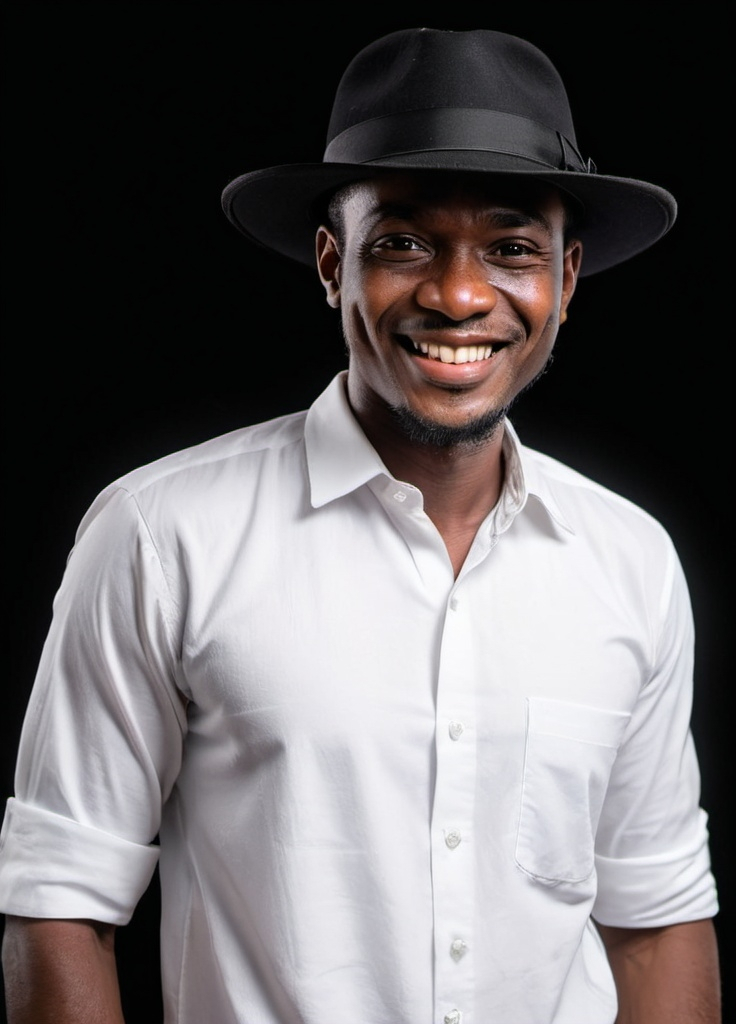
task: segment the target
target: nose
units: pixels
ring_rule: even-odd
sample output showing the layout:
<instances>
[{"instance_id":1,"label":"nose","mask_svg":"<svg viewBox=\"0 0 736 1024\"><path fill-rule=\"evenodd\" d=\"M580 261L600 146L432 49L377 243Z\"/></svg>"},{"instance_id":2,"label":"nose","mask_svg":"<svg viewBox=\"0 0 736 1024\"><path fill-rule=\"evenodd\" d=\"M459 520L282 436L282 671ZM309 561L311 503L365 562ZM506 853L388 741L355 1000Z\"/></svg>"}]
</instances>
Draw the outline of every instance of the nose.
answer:
<instances>
[{"instance_id":1,"label":"nose","mask_svg":"<svg viewBox=\"0 0 736 1024\"><path fill-rule=\"evenodd\" d=\"M490 280L490 269L485 262L470 254L450 254L434 261L426 276L418 285L415 291L416 302L424 308L440 312L455 322L484 315L492 310L497 300L497 293Z\"/></svg>"}]
</instances>

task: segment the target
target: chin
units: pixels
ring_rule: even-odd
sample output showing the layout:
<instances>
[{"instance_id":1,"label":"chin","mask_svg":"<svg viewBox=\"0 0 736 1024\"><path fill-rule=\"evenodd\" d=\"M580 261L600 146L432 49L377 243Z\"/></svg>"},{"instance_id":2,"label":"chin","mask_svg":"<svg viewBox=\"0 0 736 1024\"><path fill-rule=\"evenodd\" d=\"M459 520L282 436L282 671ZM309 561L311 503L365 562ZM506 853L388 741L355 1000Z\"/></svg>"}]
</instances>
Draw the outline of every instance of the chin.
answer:
<instances>
[{"instance_id":1,"label":"chin","mask_svg":"<svg viewBox=\"0 0 736 1024\"><path fill-rule=\"evenodd\" d=\"M508 413L506 408L489 410L480 417L476 417L460 424L447 424L421 416L412 410L405 407L395 407L392 411L401 431L412 443L437 448L448 448L462 446L479 446L486 442L495 434Z\"/></svg>"}]
</instances>

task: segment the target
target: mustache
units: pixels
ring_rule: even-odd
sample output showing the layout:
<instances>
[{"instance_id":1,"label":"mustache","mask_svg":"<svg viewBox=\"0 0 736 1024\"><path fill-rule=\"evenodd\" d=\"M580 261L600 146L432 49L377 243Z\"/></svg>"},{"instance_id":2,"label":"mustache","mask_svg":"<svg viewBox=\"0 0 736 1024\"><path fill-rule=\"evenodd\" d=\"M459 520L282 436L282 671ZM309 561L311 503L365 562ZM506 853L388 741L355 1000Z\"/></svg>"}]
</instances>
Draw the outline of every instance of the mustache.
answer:
<instances>
[{"instance_id":1,"label":"mustache","mask_svg":"<svg viewBox=\"0 0 736 1024\"><path fill-rule=\"evenodd\" d=\"M485 314L472 316L459 320L455 320L441 313L431 313L402 319L393 326L394 332L398 334L411 335L415 333L426 334L434 332L446 332L450 330L458 330L470 335L477 335L479 341L487 342L490 338L497 343L512 343L524 340L525 334L519 325L509 324L489 330Z\"/></svg>"}]
</instances>

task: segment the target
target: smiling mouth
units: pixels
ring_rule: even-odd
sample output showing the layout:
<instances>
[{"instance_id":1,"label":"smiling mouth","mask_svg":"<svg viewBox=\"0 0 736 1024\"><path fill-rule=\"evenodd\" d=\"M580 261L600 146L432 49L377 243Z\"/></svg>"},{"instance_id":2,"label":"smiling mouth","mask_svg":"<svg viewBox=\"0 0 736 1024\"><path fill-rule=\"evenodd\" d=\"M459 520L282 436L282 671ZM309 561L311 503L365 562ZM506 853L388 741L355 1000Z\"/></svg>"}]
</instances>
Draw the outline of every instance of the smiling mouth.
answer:
<instances>
[{"instance_id":1,"label":"smiling mouth","mask_svg":"<svg viewBox=\"0 0 736 1024\"><path fill-rule=\"evenodd\" d=\"M500 344L465 345L456 347L443 344L416 342L409 338L405 338L406 346L411 353L418 354L427 358L449 364L455 364L479 362L490 359L496 351L504 346Z\"/></svg>"}]
</instances>

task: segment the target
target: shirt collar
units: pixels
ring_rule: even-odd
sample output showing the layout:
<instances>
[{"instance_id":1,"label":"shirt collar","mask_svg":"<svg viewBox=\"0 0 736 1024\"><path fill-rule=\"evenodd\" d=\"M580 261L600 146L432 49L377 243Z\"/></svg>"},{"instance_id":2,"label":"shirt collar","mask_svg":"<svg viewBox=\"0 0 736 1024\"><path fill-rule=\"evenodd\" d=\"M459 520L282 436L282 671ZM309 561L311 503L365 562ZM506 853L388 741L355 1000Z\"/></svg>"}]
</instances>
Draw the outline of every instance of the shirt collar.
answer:
<instances>
[{"instance_id":1,"label":"shirt collar","mask_svg":"<svg viewBox=\"0 0 736 1024\"><path fill-rule=\"evenodd\" d=\"M506 486L516 507L515 512L521 511L530 499L539 503L555 526L570 534L575 532L568 517L563 511L548 477L543 471L538 454L523 445L510 421L506 419L504 442L504 454L506 462Z\"/></svg>"},{"instance_id":2,"label":"shirt collar","mask_svg":"<svg viewBox=\"0 0 736 1024\"><path fill-rule=\"evenodd\" d=\"M339 372L308 410L305 427L305 444L313 507L317 508L347 494L380 475L390 476L387 469L357 422L347 399L346 383L347 371Z\"/></svg>"},{"instance_id":3,"label":"shirt collar","mask_svg":"<svg viewBox=\"0 0 736 1024\"><path fill-rule=\"evenodd\" d=\"M380 476L393 478L358 424L348 402L346 386L347 371L339 372L308 410L305 427L305 440L312 506L317 508L349 493ZM505 425L504 452L506 463L505 485L494 515L495 532L503 532L524 508L530 498L539 502L553 523L566 532L574 533L532 451L522 445L511 423L507 420Z\"/></svg>"}]
</instances>

